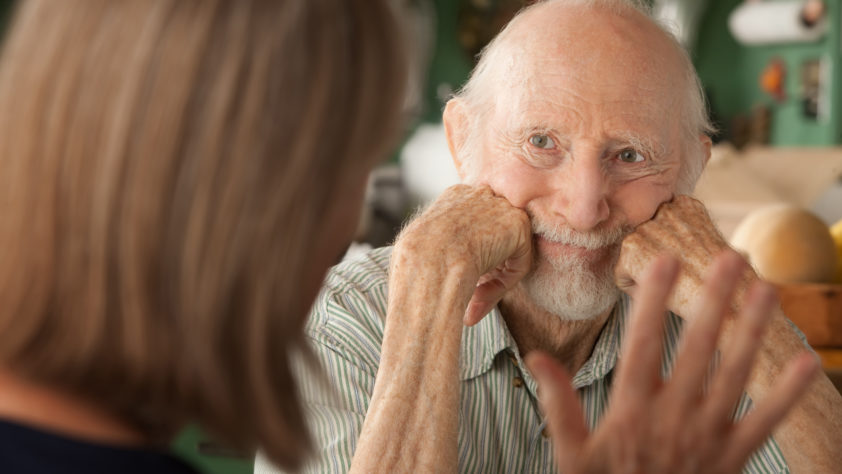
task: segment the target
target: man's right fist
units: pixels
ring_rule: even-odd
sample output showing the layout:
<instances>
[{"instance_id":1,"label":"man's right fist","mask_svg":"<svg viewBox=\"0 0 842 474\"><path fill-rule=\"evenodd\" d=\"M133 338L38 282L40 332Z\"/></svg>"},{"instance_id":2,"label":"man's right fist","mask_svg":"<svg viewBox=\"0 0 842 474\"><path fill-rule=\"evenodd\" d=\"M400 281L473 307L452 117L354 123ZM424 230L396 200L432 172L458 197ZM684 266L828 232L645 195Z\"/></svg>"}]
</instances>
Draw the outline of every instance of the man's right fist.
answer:
<instances>
[{"instance_id":1,"label":"man's right fist","mask_svg":"<svg viewBox=\"0 0 842 474\"><path fill-rule=\"evenodd\" d=\"M419 216L410 222L397 239L392 257L394 266L395 262L409 262L413 265L437 266L443 272L454 268L464 271L466 279L476 287L465 314L465 324L475 324L530 270L532 261L532 236L530 220L524 211L513 206L503 197L496 196L488 186L455 185L447 189Z\"/></svg>"}]
</instances>

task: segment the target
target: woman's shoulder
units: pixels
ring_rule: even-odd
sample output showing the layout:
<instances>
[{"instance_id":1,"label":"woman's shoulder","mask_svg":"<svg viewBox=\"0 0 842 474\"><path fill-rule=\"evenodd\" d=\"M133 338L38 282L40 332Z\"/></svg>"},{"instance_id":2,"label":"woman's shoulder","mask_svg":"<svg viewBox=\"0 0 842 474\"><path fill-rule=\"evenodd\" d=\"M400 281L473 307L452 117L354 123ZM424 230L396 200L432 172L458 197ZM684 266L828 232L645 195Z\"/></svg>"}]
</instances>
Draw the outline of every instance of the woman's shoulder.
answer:
<instances>
[{"instance_id":1,"label":"woman's shoulder","mask_svg":"<svg viewBox=\"0 0 842 474\"><path fill-rule=\"evenodd\" d=\"M85 474L112 473L118 472L128 474L152 473L173 474L197 474L196 470L164 449L158 450L119 446L87 441L44 430L12 421L0 419L0 472L17 473Z\"/></svg>"}]
</instances>

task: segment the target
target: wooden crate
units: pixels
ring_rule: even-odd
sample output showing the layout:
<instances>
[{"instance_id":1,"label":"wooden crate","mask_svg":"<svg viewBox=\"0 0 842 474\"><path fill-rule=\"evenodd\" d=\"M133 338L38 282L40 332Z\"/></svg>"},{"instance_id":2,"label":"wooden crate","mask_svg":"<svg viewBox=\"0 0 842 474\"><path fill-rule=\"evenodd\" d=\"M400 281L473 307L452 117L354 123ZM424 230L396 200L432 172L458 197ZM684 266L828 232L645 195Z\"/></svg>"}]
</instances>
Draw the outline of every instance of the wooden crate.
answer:
<instances>
[{"instance_id":1,"label":"wooden crate","mask_svg":"<svg viewBox=\"0 0 842 474\"><path fill-rule=\"evenodd\" d=\"M814 347L842 347L842 285L820 284L788 284L778 286L780 301L785 314L804 332L809 343Z\"/></svg>"}]
</instances>

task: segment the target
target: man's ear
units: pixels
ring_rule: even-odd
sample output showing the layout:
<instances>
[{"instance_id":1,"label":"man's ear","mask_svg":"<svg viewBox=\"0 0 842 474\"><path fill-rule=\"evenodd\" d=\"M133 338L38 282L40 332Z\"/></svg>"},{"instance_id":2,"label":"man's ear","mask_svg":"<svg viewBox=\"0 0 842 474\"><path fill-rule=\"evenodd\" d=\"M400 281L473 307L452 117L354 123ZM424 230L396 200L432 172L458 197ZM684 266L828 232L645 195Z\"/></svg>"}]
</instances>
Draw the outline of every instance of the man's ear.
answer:
<instances>
[{"instance_id":1,"label":"man's ear","mask_svg":"<svg viewBox=\"0 0 842 474\"><path fill-rule=\"evenodd\" d=\"M711 138L705 134L701 134L699 138L701 142L703 148L704 158L704 162L706 166L711 156L712 142Z\"/></svg>"},{"instance_id":2,"label":"man's ear","mask_svg":"<svg viewBox=\"0 0 842 474\"><path fill-rule=\"evenodd\" d=\"M458 150L461 150L467 138L469 129L469 120L467 107L462 99L456 98L452 98L447 103L443 113L443 124L449 149L457 172L460 178L464 178L463 173L463 161L461 156L459 156Z\"/></svg>"}]
</instances>

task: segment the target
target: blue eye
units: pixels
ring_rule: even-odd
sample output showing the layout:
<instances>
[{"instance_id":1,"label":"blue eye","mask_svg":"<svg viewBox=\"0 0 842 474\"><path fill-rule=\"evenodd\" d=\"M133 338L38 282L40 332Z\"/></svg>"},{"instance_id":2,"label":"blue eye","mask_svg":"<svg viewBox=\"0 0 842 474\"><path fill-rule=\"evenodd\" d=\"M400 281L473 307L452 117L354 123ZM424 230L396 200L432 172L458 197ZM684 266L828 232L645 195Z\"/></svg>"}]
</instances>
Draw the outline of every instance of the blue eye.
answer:
<instances>
[{"instance_id":1,"label":"blue eye","mask_svg":"<svg viewBox=\"0 0 842 474\"><path fill-rule=\"evenodd\" d=\"M645 157L633 149L626 149L619 152L618 155L619 160L626 163L636 163L640 162L645 161Z\"/></svg>"},{"instance_id":2,"label":"blue eye","mask_svg":"<svg viewBox=\"0 0 842 474\"><path fill-rule=\"evenodd\" d=\"M529 142L534 146L541 149L551 149L555 147L554 141L548 136L544 134L536 134L529 137Z\"/></svg>"}]
</instances>

